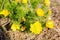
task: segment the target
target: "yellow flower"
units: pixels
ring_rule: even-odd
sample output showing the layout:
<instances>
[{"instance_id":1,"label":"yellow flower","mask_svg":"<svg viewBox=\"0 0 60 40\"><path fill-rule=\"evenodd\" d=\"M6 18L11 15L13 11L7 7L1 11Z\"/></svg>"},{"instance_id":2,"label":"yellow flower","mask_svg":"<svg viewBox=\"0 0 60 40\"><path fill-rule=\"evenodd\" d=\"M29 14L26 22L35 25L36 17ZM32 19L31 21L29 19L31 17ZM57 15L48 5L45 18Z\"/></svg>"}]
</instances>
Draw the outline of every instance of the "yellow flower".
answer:
<instances>
[{"instance_id":1,"label":"yellow flower","mask_svg":"<svg viewBox=\"0 0 60 40\"><path fill-rule=\"evenodd\" d=\"M20 1L21 0L16 0L14 1L18 3Z\"/></svg>"},{"instance_id":2,"label":"yellow flower","mask_svg":"<svg viewBox=\"0 0 60 40\"><path fill-rule=\"evenodd\" d=\"M44 11L40 8L39 7L36 11L37 15L40 16L44 16Z\"/></svg>"},{"instance_id":3,"label":"yellow flower","mask_svg":"<svg viewBox=\"0 0 60 40\"><path fill-rule=\"evenodd\" d=\"M27 20L23 17L22 16L22 21L26 21Z\"/></svg>"},{"instance_id":4,"label":"yellow flower","mask_svg":"<svg viewBox=\"0 0 60 40\"><path fill-rule=\"evenodd\" d=\"M24 26L23 26L21 27L21 31L23 31L27 28Z\"/></svg>"},{"instance_id":5,"label":"yellow flower","mask_svg":"<svg viewBox=\"0 0 60 40\"><path fill-rule=\"evenodd\" d=\"M28 0L22 0L22 3L27 4L28 2Z\"/></svg>"},{"instance_id":6,"label":"yellow flower","mask_svg":"<svg viewBox=\"0 0 60 40\"><path fill-rule=\"evenodd\" d=\"M12 31L15 31L20 30L20 25L17 23L13 23L11 27Z\"/></svg>"},{"instance_id":7,"label":"yellow flower","mask_svg":"<svg viewBox=\"0 0 60 40\"><path fill-rule=\"evenodd\" d=\"M42 26L40 22L36 21L38 22L34 22L36 23L30 25L30 31L35 34L40 34L42 31L42 27L40 26Z\"/></svg>"},{"instance_id":8,"label":"yellow flower","mask_svg":"<svg viewBox=\"0 0 60 40\"><path fill-rule=\"evenodd\" d=\"M4 15L5 17L9 15L11 13L7 10L3 10L3 12L2 10L0 14Z\"/></svg>"},{"instance_id":9,"label":"yellow flower","mask_svg":"<svg viewBox=\"0 0 60 40\"><path fill-rule=\"evenodd\" d=\"M50 8L48 11L49 16L52 12L52 10Z\"/></svg>"},{"instance_id":10,"label":"yellow flower","mask_svg":"<svg viewBox=\"0 0 60 40\"><path fill-rule=\"evenodd\" d=\"M50 1L48 0L44 0L44 2L46 6L50 6Z\"/></svg>"},{"instance_id":11,"label":"yellow flower","mask_svg":"<svg viewBox=\"0 0 60 40\"><path fill-rule=\"evenodd\" d=\"M54 24L52 20L48 20L46 23L46 27L49 28L54 28Z\"/></svg>"}]
</instances>

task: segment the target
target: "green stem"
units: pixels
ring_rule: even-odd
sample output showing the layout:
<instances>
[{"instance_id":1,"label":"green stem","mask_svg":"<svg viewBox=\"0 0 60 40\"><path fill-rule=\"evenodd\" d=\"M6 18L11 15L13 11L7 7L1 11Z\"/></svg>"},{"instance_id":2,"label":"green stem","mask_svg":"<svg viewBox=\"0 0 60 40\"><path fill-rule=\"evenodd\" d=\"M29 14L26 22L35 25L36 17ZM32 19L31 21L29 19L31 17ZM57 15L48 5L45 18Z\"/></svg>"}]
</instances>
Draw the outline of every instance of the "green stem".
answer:
<instances>
[{"instance_id":1,"label":"green stem","mask_svg":"<svg viewBox=\"0 0 60 40\"><path fill-rule=\"evenodd\" d=\"M4 25L2 27L5 32L7 32L7 31Z\"/></svg>"}]
</instances>

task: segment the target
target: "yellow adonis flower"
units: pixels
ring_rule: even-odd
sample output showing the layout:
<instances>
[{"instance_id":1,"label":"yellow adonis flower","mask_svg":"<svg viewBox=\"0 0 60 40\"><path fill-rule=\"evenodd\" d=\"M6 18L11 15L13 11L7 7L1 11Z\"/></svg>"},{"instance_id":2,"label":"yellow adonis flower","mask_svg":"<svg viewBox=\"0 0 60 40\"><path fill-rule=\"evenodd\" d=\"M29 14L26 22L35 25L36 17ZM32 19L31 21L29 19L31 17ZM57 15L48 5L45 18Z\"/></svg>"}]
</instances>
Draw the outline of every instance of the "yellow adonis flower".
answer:
<instances>
[{"instance_id":1,"label":"yellow adonis flower","mask_svg":"<svg viewBox=\"0 0 60 40\"><path fill-rule=\"evenodd\" d=\"M38 16L44 16L44 12L41 8L37 8L39 9L36 9L36 12Z\"/></svg>"},{"instance_id":2,"label":"yellow adonis flower","mask_svg":"<svg viewBox=\"0 0 60 40\"><path fill-rule=\"evenodd\" d=\"M51 16L50 15L52 14L52 10L50 8L48 11L48 15L50 16L46 17L49 19L47 20L51 20Z\"/></svg>"},{"instance_id":3,"label":"yellow adonis flower","mask_svg":"<svg viewBox=\"0 0 60 40\"><path fill-rule=\"evenodd\" d=\"M7 10L4 10L0 12L0 14L4 15L5 17L9 15L11 13Z\"/></svg>"},{"instance_id":4,"label":"yellow adonis flower","mask_svg":"<svg viewBox=\"0 0 60 40\"><path fill-rule=\"evenodd\" d=\"M47 6L50 6L50 0L44 0L44 4Z\"/></svg>"},{"instance_id":5,"label":"yellow adonis flower","mask_svg":"<svg viewBox=\"0 0 60 40\"><path fill-rule=\"evenodd\" d=\"M18 3L20 1L21 0L16 0L14 1Z\"/></svg>"},{"instance_id":6,"label":"yellow adonis flower","mask_svg":"<svg viewBox=\"0 0 60 40\"><path fill-rule=\"evenodd\" d=\"M50 8L48 11L49 16L51 13L52 15L52 10Z\"/></svg>"},{"instance_id":7,"label":"yellow adonis flower","mask_svg":"<svg viewBox=\"0 0 60 40\"><path fill-rule=\"evenodd\" d=\"M48 20L46 23L46 27L49 28L54 28L54 24L52 20Z\"/></svg>"},{"instance_id":8,"label":"yellow adonis flower","mask_svg":"<svg viewBox=\"0 0 60 40\"><path fill-rule=\"evenodd\" d=\"M30 25L30 31L35 34L40 34L42 31L42 27L40 26L42 26L40 22L36 21L38 22L34 22L36 23Z\"/></svg>"},{"instance_id":9,"label":"yellow adonis flower","mask_svg":"<svg viewBox=\"0 0 60 40\"><path fill-rule=\"evenodd\" d=\"M22 16L22 21L26 21L27 20L23 17Z\"/></svg>"},{"instance_id":10,"label":"yellow adonis flower","mask_svg":"<svg viewBox=\"0 0 60 40\"><path fill-rule=\"evenodd\" d=\"M23 31L27 28L24 26L23 26L21 27L21 31Z\"/></svg>"},{"instance_id":11,"label":"yellow adonis flower","mask_svg":"<svg viewBox=\"0 0 60 40\"><path fill-rule=\"evenodd\" d=\"M22 3L27 4L28 2L28 0L22 0Z\"/></svg>"},{"instance_id":12,"label":"yellow adonis flower","mask_svg":"<svg viewBox=\"0 0 60 40\"><path fill-rule=\"evenodd\" d=\"M13 23L11 27L12 31L15 31L20 30L20 25L17 23Z\"/></svg>"}]
</instances>

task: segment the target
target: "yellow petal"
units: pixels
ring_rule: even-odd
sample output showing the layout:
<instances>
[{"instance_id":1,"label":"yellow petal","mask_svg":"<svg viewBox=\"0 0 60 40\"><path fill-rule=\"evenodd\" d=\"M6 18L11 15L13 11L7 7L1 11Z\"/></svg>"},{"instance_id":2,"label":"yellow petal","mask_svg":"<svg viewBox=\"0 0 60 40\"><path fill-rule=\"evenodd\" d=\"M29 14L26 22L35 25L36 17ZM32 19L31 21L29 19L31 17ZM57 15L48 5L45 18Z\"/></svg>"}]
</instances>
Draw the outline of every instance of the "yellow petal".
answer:
<instances>
[{"instance_id":1,"label":"yellow petal","mask_svg":"<svg viewBox=\"0 0 60 40\"><path fill-rule=\"evenodd\" d=\"M26 28L27 27L22 26L21 31L24 31Z\"/></svg>"},{"instance_id":2,"label":"yellow petal","mask_svg":"<svg viewBox=\"0 0 60 40\"><path fill-rule=\"evenodd\" d=\"M46 23L46 27L49 28L54 28L54 24L52 20L48 20Z\"/></svg>"},{"instance_id":3,"label":"yellow petal","mask_svg":"<svg viewBox=\"0 0 60 40\"><path fill-rule=\"evenodd\" d=\"M44 0L44 2L46 6L50 6L50 0Z\"/></svg>"},{"instance_id":4,"label":"yellow petal","mask_svg":"<svg viewBox=\"0 0 60 40\"><path fill-rule=\"evenodd\" d=\"M42 31L42 27L40 26L42 26L40 22L36 21L38 22L34 22L36 23L30 25L30 31L35 34L40 34Z\"/></svg>"},{"instance_id":5,"label":"yellow petal","mask_svg":"<svg viewBox=\"0 0 60 40\"><path fill-rule=\"evenodd\" d=\"M37 15L40 16L44 16L44 11L40 8L39 7L36 11Z\"/></svg>"},{"instance_id":6,"label":"yellow petal","mask_svg":"<svg viewBox=\"0 0 60 40\"><path fill-rule=\"evenodd\" d=\"M27 20L23 17L22 16L22 21L26 21Z\"/></svg>"},{"instance_id":7,"label":"yellow petal","mask_svg":"<svg viewBox=\"0 0 60 40\"><path fill-rule=\"evenodd\" d=\"M22 3L27 4L28 0L22 0Z\"/></svg>"},{"instance_id":8,"label":"yellow petal","mask_svg":"<svg viewBox=\"0 0 60 40\"><path fill-rule=\"evenodd\" d=\"M52 14L52 10L50 8L48 11L48 14Z\"/></svg>"},{"instance_id":9,"label":"yellow petal","mask_svg":"<svg viewBox=\"0 0 60 40\"><path fill-rule=\"evenodd\" d=\"M18 3L20 1L21 0L16 0L14 1Z\"/></svg>"},{"instance_id":10,"label":"yellow petal","mask_svg":"<svg viewBox=\"0 0 60 40\"><path fill-rule=\"evenodd\" d=\"M11 27L12 31L15 31L20 30L20 25L15 23L13 23Z\"/></svg>"},{"instance_id":11,"label":"yellow petal","mask_svg":"<svg viewBox=\"0 0 60 40\"><path fill-rule=\"evenodd\" d=\"M5 17L9 15L11 13L7 10L3 10L3 12L2 10L0 14L4 15Z\"/></svg>"}]
</instances>

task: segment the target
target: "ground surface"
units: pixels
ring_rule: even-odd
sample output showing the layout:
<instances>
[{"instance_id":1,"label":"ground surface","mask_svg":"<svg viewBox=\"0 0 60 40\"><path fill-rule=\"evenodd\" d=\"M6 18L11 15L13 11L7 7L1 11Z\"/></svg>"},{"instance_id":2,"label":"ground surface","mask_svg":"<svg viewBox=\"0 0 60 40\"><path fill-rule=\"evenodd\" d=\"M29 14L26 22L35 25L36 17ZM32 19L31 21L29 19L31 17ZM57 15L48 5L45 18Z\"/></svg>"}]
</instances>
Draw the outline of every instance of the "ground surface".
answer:
<instances>
[{"instance_id":1,"label":"ground surface","mask_svg":"<svg viewBox=\"0 0 60 40\"><path fill-rule=\"evenodd\" d=\"M45 28L43 32L39 35L35 35L31 33L18 32L10 32L12 31L8 32L8 33L11 40L60 40L60 0L51 0L51 8L53 11L52 15L51 16L51 17L55 24L55 28L53 29L49 29ZM19 35L19 36L18 37L18 35ZM16 39L17 38L19 39Z\"/></svg>"}]
</instances>

